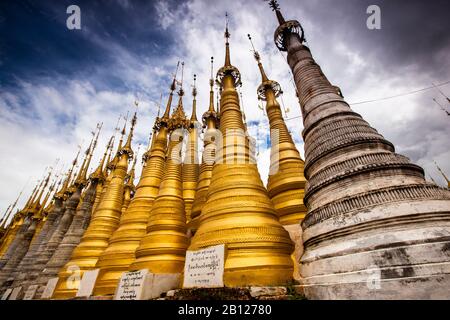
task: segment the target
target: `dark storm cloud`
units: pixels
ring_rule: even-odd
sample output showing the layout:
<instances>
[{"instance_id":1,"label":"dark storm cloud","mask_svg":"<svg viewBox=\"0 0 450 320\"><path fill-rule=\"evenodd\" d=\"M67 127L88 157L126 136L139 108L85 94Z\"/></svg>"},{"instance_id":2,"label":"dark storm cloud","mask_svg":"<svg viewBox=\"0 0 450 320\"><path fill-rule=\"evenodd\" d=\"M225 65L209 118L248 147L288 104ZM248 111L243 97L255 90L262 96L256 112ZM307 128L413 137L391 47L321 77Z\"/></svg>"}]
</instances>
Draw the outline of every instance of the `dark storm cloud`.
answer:
<instances>
[{"instance_id":1,"label":"dark storm cloud","mask_svg":"<svg viewBox=\"0 0 450 320\"><path fill-rule=\"evenodd\" d=\"M52 1L22 0L18 1L1 1L0 8L0 85L15 86L17 79L32 81L36 78L41 82L47 80L51 82L59 75L69 78L89 78L102 77L101 81L93 81L100 86L119 87L125 85L111 66L117 58L114 49L115 44L125 48L138 59L145 61L149 57L159 56L162 50L170 54L171 42L157 26L154 2L142 1L74 1L70 0ZM67 30L66 25L67 14L65 9L72 4L77 4L81 9L81 30Z\"/></svg>"},{"instance_id":2,"label":"dark storm cloud","mask_svg":"<svg viewBox=\"0 0 450 320\"><path fill-rule=\"evenodd\" d=\"M406 67L414 67L418 72L435 73L435 77L442 79L447 73L441 68L443 64L450 65L449 56L445 54L450 45L450 20L448 16L450 9L450 2L445 0L434 0L430 1L418 0L337 0L303 1L296 0L292 1L286 1L285 6L290 6L298 8L302 14L298 17L290 17L288 10L285 14L285 19L305 19L304 24L308 40L308 28L311 22L319 26L318 34L327 39L330 45L337 40L352 44L352 49L357 51L367 59L379 64L379 67L394 69L399 71ZM378 5L381 9L382 30L369 30L366 26L367 17L366 10L369 5ZM282 8L284 1L279 1ZM317 42L316 38L313 42Z\"/></svg>"}]
</instances>

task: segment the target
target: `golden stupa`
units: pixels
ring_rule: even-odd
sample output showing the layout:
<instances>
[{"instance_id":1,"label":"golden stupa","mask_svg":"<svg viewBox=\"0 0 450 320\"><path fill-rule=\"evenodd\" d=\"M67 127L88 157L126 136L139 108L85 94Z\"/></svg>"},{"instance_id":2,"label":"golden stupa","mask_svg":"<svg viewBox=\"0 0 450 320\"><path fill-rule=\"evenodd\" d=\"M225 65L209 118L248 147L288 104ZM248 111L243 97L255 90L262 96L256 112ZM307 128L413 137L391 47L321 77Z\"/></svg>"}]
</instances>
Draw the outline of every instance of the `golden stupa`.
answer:
<instances>
[{"instance_id":1,"label":"golden stupa","mask_svg":"<svg viewBox=\"0 0 450 320\"><path fill-rule=\"evenodd\" d=\"M120 225L111 238L108 246L99 259L96 267L100 269L94 292L95 295L102 295L113 294L122 273L126 271L135 259L135 252L141 240L146 234L147 225L150 211L157 196L163 173L167 147L168 123L173 94L176 85L174 79L171 85L169 96L165 112L162 118L157 118L155 122L154 130L153 139L150 148L144 155L145 164L143 167L140 180L136 188L136 192L127 209L121 218Z\"/></svg>"},{"instance_id":2,"label":"golden stupa","mask_svg":"<svg viewBox=\"0 0 450 320\"><path fill-rule=\"evenodd\" d=\"M84 234L80 243L73 252L69 261L59 272L59 280L52 298L58 299L67 298L71 298L75 296L79 286L80 278L85 271L94 269L100 255L108 245L109 238L117 228L119 224L123 201L124 185L124 180L127 174L129 159L133 156L133 152L131 148L131 142L136 121L136 113L132 120L132 124L126 144L122 147L122 138L118 150L113 160L114 167L110 175L112 175L111 180L99 204L88 228ZM77 276L73 276L75 270Z\"/></svg>"},{"instance_id":3,"label":"golden stupa","mask_svg":"<svg viewBox=\"0 0 450 320\"><path fill-rule=\"evenodd\" d=\"M34 198L37 193L39 185L39 181L34 188L31 194L26 203L22 209L16 212L11 220L8 227L7 227L2 239L2 243L0 249L0 258L2 258L15 238L17 233L24 221L24 217L23 213L29 208L32 203ZM1 225L4 227L9 217L8 215ZM12 213L12 209L9 213Z\"/></svg>"},{"instance_id":4,"label":"golden stupa","mask_svg":"<svg viewBox=\"0 0 450 320\"><path fill-rule=\"evenodd\" d=\"M136 250L136 260L128 269L133 270L147 269L153 273L179 273L183 270L186 250L188 246L188 239L186 233L186 217L183 196L181 151L184 132L189 124L189 120L187 120L183 109L182 98L184 93L182 87L179 89L179 99L177 107L167 124L169 129L170 135L166 161L164 168L164 172L158 195L151 209L147 229L147 233Z\"/></svg>"},{"instance_id":5,"label":"golden stupa","mask_svg":"<svg viewBox=\"0 0 450 320\"><path fill-rule=\"evenodd\" d=\"M218 71L217 78L222 88L220 104L220 129L223 137L217 144L216 161L214 165L206 203L202 209L199 228L191 240L190 250L195 250L225 243L227 252L224 274L224 285L232 287L255 285L276 285L285 284L292 280L293 264L291 257L294 247L288 233L279 222L277 214L259 175L254 156L250 151L239 103L236 86L240 84L240 72L236 67L232 66L230 61L229 34L227 25L225 34L226 40L226 46L225 65Z\"/></svg>"},{"instance_id":6,"label":"golden stupa","mask_svg":"<svg viewBox=\"0 0 450 320\"><path fill-rule=\"evenodd\" d=\"M183 188L183 196L185 207L186 217L186 221L190 221L193 202L194 202L199 175L198 146L199 123L196 114L196 100L197 90L195 85L196 79L196 75L194 75L194 85L192 93L193 97L192 115L191 116L188 129L188 135L185 155L182 166Z\"/></svg>"},{"instance_id":7,"label":"golden stupa","mask_svg":"<svg viewBox=\"0 0 450 320\"><path fill-rule=\"evenodd\" d=\"M219 138L218 133L219 133L217 128L219 123L218 116L214 108L214 93L213 86L214 88L213 71L213 57L211 57L211 67L210 90L209 109L202 115L203 124L206 129L203 140L204 144L204 149L202 153L202 162L200 166L200 170L197 187L191 213L191 219L188 224L188 228L193 233L197 230L199 218L202 208L206 202L209 187L211 180L213 165L215 161L216 144L215 141Z\"/></svg>"}]
</instances>

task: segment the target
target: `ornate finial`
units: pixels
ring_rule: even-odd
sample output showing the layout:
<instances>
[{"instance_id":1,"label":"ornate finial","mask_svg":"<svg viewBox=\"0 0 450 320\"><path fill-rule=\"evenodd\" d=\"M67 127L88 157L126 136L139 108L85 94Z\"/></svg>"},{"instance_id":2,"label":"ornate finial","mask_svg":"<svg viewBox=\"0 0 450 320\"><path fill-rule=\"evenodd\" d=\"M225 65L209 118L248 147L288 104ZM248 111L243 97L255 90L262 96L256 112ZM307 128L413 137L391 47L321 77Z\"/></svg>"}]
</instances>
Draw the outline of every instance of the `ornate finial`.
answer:
<instances>
[{"instance_id":1,"label":"ornate finial","mask_svg":"<svg viewBox=\"0 0 450 320\"><path fill-rule=\"evenodd\" d=\"M131 120L131 126L130 131L128 136L127 141L125 145L120 151L121 154L125 152L127 152L130 159L133 155L133 152L131 146L132 139L135 127L137 120L137 112L135 112Z\"/></svg>"},{"instance_id":2,"label":"ornate finial","mask_svg":"<svg viewBox=\"0 0 450 320\"><path fill-rule=\"evenodd\" d=\"M295 20L286 21L281 13L278 1L274 0L263 0L268 1L269 5L276 14L277 19L279 23L279 25L274 34L274 40L276 45L280 51L287 51L287 44L286 42L290 35L297 35L301 44L305 41L304 32L303 28L299 22Z\"/></svg>"},{"instance_id":3,"label":"ornate finial","mask_svg":"<svg viewBox=\"0 0 450 320\"><path fill-rule=\"evenodd\" d=\"M96 146L97 142L98 136L101 130L103 124L97 123L96 127L96 131L91 131L92 137L91 141L88 147L85 152L85 157L82 165L81 165L79 173L76 180L74 184L77 186L82 187L85 185L86 181L87 170L88 170L92 156L92 154Z\"/></svg>"},{"instance_id":4,"label":"ornate finial","mask_svg":"<svg viewBox=\"0 0 450 320\"><path fill-rule=\"evenodd\" d=\"M102 178L103 170L104 165L107 158L108 150L110 154L111 152L114 141L114 135L112 135L109 140L106 148L102 157L96 170L91 174L90 178L93 179L98 179Z\"/></svg>"},{"instance_id":5,"label":"ornate finial","mask_svg":"<svg viewBox=\"0 0 450 320\"><path fill-rule=\"evenodd\" d=\"M280 5L279 7L278 1L274 0L265 0L263 1L268 1L269 5L272 9L272 11L275 11L279 24L281 25L285 23L285 20L280 10Z\"/></svg>"},{"instance_id":6,"label":"ornate finial","mask_svg":"<svg viewBox=\"0 0 450 320\"><path fill-rule=\"evenodd\" d=\"M178 60L175 73L173 75L173 80L170 87L169 99L168 99L164 115L163 116L158 122L157 120L156 126L159 128L163 122L164 123L166 124L169 119L170 115L170 111L173 95L174 90L175 92L177 82L176 79L177 74L180 62Z\"/></svg>"},{"instance_id":7,"label":"ornate finial","mask_svg":"<svg viewBox=\"0 0 450 320\"><path fill-rule=\"evenodd\" d=\"M219 69L219 70L216 77L218 79L216 80L219 85L223 85L222 82L224 78L227 75L231 75L233 78L235 87L236 86L240 86L241 84L241 76L239 70L235 67L231 65L230 51L230 47L229 42L230 34L228 30L228 15L226 12L226 22L225 35L226 41L225 46L226 44L225 62L223 67Z\"/></svg>"},{"instance_id":8,"label":"ornate finial","mask_svg":"<svg viewBox=\"0 0 450 320\"><path fill-rule=\"evenodd\" d=\"M180 88L178 94L179 96L183 96L184 94L183 86L184 70L184 62L182 62L181 65L181 81L180 79L179 84Z\"/></svg>"},{"instance_id":9,"label":"ornate finial","mask_svg":"<svg viewBox=\"0 0 450 320\"><path fill-rule=\"evenodd\" d=\"M196 97L197 93L196 84L196 74L194 74L193 89L192 93L193 97L193 103L191 119L190 118L191 123L191 127L195 125L195 124L198 120L197 121L196 110Z\"/></svg>"},{"instance_id":10,"label":"ornate finial","mask_svg":"<svg viewBox=\"0 0 450 320\"><path fill-rule=\"evenodd\" d=\"M213 67L214 59L215 58L211 57L211 75L209 83L210 85L210 96L209 107L208 111L211 112L215 112L214 107L214 88L213 71Z\"/></svg>"},{"instance_id":11,"label":"ornate finial","mask_svg":"<svg viewBox=\"0 0 450 320\"><path fill-rule=\"evenodd\" d=\"M174 91L176 88L176 81L177 83L176 78L177 74L180 63L180 61L178 61L177 64L175 72L173 75L173 79L170 89L170 91Z\"/></svg>"},{"instance_id":12,"label":"ornate finial","mask_svg":"<svg viewBox=\"0 0 450 320\"><path fill-rule=\"evenodd\" d=\"M229 22L228 13L226 12L225 14L226 26L224 35L226 39L226 43L228 43L228 39L230 38L230 34L228 28Z\"/></svg>"},{"instance_id":13,"label":"ornate finial","mask_svg":"<svg viewBox=\"0 0 450 320\"><path fill-rule=\"evenodd\" d=\"M159 105L158 103L157 105L158 109L157 114L157 118L161 117L160 116L160 112L162 103L163 94L161 92L160 97Z\"/></svg>"},{"instance_id":14,"label":"ornate finial","mask_svg":"<svg viewBox=\"0 0 450 320\"><path fill-rule=\"evenodd\" d=\"M193 79L193 89L192 93L193 97L196 97L197 93L196 84L196 74L194 74Z\"/></svg>"},{"instance_id":15,"label":"ornate finial","mask_svg":"<svg viewBox=\"0 0 450 320\"><path fill-rule=\"evenodd\" d=\"M225 66L231 66L230 55L229 42L230 34L228 28L229 21L227 11L225 15L226 22L226 26L224 35L226 40L226 49L225 62Z\"/></svg>"},{"instance_id":16,"label":"ornate finial","mask_svg":"<svg viewBox=\"0 0 450 320\"><path fill-rule=\"evenodd\" d=\"M254 53L254 57L257 62L260 72L262 80L262 84L258 87L257 91L258 99L265 100L266 100L266 94L267 90L272 90L274 93L275 97L278 97L281 93L281 88L278 82L271 80L269 80L266 74L262 64L261 62L261 58L259 54L256 50L252 41L251 34L247 34L248 38L251 44L253 53Z\"/></svg>"}]
</instances>

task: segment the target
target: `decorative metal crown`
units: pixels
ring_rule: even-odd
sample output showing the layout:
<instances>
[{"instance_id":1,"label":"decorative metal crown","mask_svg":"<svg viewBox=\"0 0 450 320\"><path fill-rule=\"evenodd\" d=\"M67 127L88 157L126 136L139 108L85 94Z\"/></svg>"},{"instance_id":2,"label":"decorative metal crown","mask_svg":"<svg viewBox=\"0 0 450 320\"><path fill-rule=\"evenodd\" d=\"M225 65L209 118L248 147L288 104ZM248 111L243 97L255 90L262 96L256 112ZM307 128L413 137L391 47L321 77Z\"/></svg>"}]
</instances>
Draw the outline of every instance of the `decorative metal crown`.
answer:
<instances>
[{"instance_id":1,"label":"decorative metal crown","mask_svg":"<svg viewBox=\"0 0 450 320\"><path fill-rule=\"evenodd\" d=\"M287 51L286 42L286 37L290 34L297 34L300 39L301 44L305 41L304 32L303 28L299 22L295 20L291 20L279 25L274 34L274 40L276 45L280 51Z\"/></svg>"},{"instance_id":2,"label":"decorative metal crown","mask_svg":"<svg viewBox=\"0 0 450 320\"><path fill-rule=\"evenodd\" d=\"M275 97L278 97L282 92L280 84L277 82L272 80L268 80L263 82L262 82L258 88L257 91L258 98L264 101L266 101L266 90L269 88L273 90L275 94Z\"/></svg>"}]
</instances>

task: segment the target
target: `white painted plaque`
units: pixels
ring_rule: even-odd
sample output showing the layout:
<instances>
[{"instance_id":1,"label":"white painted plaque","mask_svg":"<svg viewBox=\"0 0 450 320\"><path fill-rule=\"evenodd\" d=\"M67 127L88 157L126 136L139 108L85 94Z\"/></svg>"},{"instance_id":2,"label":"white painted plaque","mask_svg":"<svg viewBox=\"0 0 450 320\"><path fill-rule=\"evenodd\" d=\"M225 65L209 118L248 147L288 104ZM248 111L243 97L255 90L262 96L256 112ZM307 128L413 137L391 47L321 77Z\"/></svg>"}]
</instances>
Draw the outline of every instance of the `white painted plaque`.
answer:
<instances>
[{"instance_id":1,"label":"white painted plaque","mask_svg":"<svg viewBox=\"0 0 450 320\"><path fill-rule=\"evenodd\" d=\"M35 297L38 287L38 285L33 285L29 286L25 293L23 300L31 300Z\"/></svg>"},{"instance_id":2,"label":"white painted plaque","mask_svg":"<svg viewBox=\"0 0 450 320\"><path fill-rule=\"evenodd\" d=\"M9 296L13 290L10 288L8 288L3 295L1 299L2 300L7 300Z\"/></svg>"},{"instance_id":3,"label":"white painted plaque","mask_svg":"<svg viewBox=\"0 0 450 320\"><path fill-rule=\"evenodd\" d=\"M11 295L10 294L9 300L17 300L17 298L22 291L22 287L17 287L13 289Z\"/></svg>"},{"instance_id":4,"label":"white painted plaque","mask_svg":"<svg viewBox=\"0 0 450 320\"><path fill-rule=\"evenodd\" d=\"M225 245L214 246L195 251L187 251L185 263L183 287L186 288L204 288L223 287L224 262L225 260Z\"/></svg>"},{"instance_id":5,"label":"white painted plaque","mask_svg":"<svg viewBox=\"0 0 450 320\"><path fill-rule=\"evenodd\" d=\"M148 277L149 273L148 269L141 269L143 270L128 272L124 272L121 277L116 291L115 300L138 300L142 299L143 291L145 284L153 277Z\"/></svg>"},{"instance_id":6,"label":"white painted plaque","mask_svg":"<svg viewBox=\"0 0 450 320\"><path fill-rule=\"evenodd\" d=\"M97 277L98 277L99 269L93 269L95 270L85 271L81 280L80 283L76 296L79 297L90 297L93 293L93 292Z\"/></svg>"}]
</instances>

